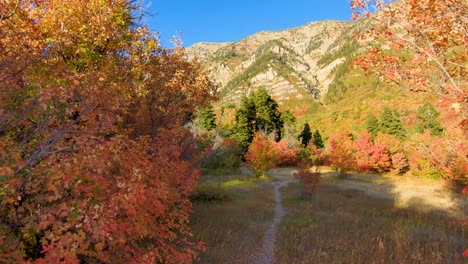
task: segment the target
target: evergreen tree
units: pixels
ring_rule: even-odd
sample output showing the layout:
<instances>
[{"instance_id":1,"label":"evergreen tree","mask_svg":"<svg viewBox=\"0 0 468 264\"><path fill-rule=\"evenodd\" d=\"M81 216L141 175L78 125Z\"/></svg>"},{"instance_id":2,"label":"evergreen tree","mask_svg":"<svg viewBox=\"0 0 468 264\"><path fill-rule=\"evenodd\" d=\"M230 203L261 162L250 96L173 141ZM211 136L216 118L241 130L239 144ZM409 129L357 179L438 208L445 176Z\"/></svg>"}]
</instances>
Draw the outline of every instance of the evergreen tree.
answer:
<instances>
[{"instance_id":1,"label":"evergreen tree","mask_svg":"<svg viewBox=\"0 0 468 264\"><path fill-rule=\"evenodd\" d=\"M216 116L213 109L212 105L209 105L208 107L200 109L197 114L198 118L198 120L197 125L201 128L207 130L211 130L216 128Z\"/></svg>"},{"instance_id":2,"label":"evergreen tree","mask_svg":"<svg viewBox=\"0 0 468 264\"><path fill-rule=\"evenodd\" d=\"M252 100L255 106L256 114L255 118L256 130L261 131L266 134L275 133L275 140L279 141L281 138L281 129L283 126L283 121L281 117L281 113L278 109L278 105L276 101L272 99L272 98L264 87L261 87L259 90L251 95Z\"/></svg>"},{"instance_id":3,"label":"evergreen tree","mask_svg":"<svg viewBox=\"0 0 468 264\"><path fill-rule=\"evenodd\" d=\"M244 96L241 100L240 105L236 112L236 120L235 133L233 137L240 145L243 151L245 152L252 141L255 131L255 118L256 114L255 107L254 103L248 97Z\"/></svg>"},{"instance_id":4,"label":"evergreen tree","mask_svg":"<svg viewBox=\"0 0 468 264\"><path fill-rule=\"evenodd\" d=\"M318 148L324 148L324 145L321 135L317 129L316 129L313 135L313 144Z\"/></svg>"},{"instance_id":5,"label":"evergreen tree","mask_svg":"<svg viewBox=\"0 0 468 264\"><path fill-rule=\"evenodd\" d=\"M371 114L367 117L366 126L366 127L369 132L372 136L373 137L377 136L378 133L380 129L380 126L379 121L375 115Z\"/></svg>"},{"instance_id":6,"label":"evergreen tree","mask_svg":"<svg viewBox=\"0 0 468 264\"><path fill-rule=\"evenodd\" d=\"M302 131L299 135L298 138L301 142L303 146L303 147L307 147L307 146L312 138L312 133L310 127L308 123L305 123Z\"/></svg>"},{"instance_id":7,"label":"evergreen tree","mask_svg":"<svg viewBox=\"0 0 468 264\"><path fill-rule=\"evenodd\" d=\"M281 118L283 125L282 133L281 134L282 138L286 138L289 142L295 141L294 140L296 136L294 126L296 119L292 113L288 111L285 111L281 113Z\"/></svg>"},{"instance_id":8,"label":"evergreen tree","mask_svg":"<svg viewBox=\"0 0 468 264\"><path fill-rule=\"evenodd\" d=\"M284 126L294 125L293 124L295 123L296 119L293 114L289 111L285 110L287 111L282 112L281 115L281 119Z\"/></svg>"},{"instance_id":9,"label":"evergreen tree","mask_svg":"<svg viewBox=\"0 0 468 264\"><path fill-rule=\"evenodd\" d=\"M399 115L397 112L387 107L385 107L382 113L380 121L380 125L379 127L381 132L388 134L394 135L399 138L401 139L405 137L406 135L406 131Z\"/></svg>"},{"instance_id":10,"label":"evergreen tree","mask_svg":"<svg viewBox=\"0 0 468 264\"><path fill-rule=\"evenodd\" d=\"M431 135L436 136L442 136L444 131L443 127L441 125L437 119L439 115L439 114L436 109L432 104L426 103L425 104L421 106L418 110L417 117L421 123L417 128L420 133L422 133L429 128Z\"/></svg>"}]
</instances>

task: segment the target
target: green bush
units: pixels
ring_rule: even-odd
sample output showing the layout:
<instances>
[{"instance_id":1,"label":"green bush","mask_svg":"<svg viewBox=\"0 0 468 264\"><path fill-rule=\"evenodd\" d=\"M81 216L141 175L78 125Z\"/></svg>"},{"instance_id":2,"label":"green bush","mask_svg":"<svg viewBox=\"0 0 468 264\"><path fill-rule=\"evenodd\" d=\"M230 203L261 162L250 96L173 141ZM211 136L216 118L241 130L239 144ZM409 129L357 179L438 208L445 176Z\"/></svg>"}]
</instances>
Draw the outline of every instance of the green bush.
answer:
<instances>
[{"instance_id":1,"label":"green bush","mask_svg":"<svg viewBox=\"0 0 468 264\"><path fill-rule=\"evenodd\" d=\"M211 169L232 168L239 167L242 161L241 158L241 151L237 144L236 140L230 139L223 139L219 146L215 146L210 152L206 153L201 162L202 168L207 169Z\"/></svg>"},{"instance_id":2,"label":"green bush","mask_svg":"<svg viewBox=\"0 0 468 264\"><path fill-rule=\"evenodd\" d=\"M228 190L221 186L216 184L208 183L203 183L198 185L197 185L194 191L190 196L190 200L194 202L194 201L201 202L222 202L231 200L231 195Z\"/></svg>"}]
</instances>

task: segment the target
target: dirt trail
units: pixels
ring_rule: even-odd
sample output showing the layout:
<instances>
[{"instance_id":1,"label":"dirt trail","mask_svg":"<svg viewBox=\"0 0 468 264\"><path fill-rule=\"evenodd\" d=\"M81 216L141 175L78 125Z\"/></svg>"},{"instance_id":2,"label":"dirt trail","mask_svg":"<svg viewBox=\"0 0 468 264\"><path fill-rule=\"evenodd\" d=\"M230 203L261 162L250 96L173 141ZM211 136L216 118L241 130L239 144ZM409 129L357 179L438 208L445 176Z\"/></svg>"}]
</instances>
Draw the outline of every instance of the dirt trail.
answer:
<instances>
[{"instance_id":1,"label":"dirt trail","mask_svg":"<svg viewBox=\"0 0 468 264\"><path fill-rule=\"evenodd\" d=\"M285 181L280 182L273 182L274 187L275 205L275 216L273 222L267 231L265 235L263 247L263 254L261 255L256 263L259 264L265 264L274 263L274 249L277 227L281 221L285 213L285 211L282 205L281 191L279 190L283 187L287 186L289 182Z\"/></svg>"},{"instance_id":2,"label":"dirt trail","mask_svg":"<svg viewBox=\"0 0 468 264\"><path fill-rule=\"evenodd\" d=\"M390 177L375 175L353 175L346 179L338 179L332 176L334 173L330 171L326 171L322 173L322 184L329 184L344 189L351 189L360 190L372 197L388 199L394 200L397 206L410 207L416 208L419 210L439 210L459 216L466 217L468 214L468 199L458 196L446 191L441 183L434 181L426 181L423 179L414 179ZM281 188L286 186L292 182L298 182L292 175L296 170L293 168L277 168L269 171L268 174L277 181L272 183L274 189L275 207L275 215L273 223L270 226L265 235L263 247L263 253L252 263L263 264L275 263L274 252L277 229L285 213L285 209L282 204Z\"/></svg>"},{"instance_id":3,"label":"dirt trail","mask_svg":"<svg viewBox=\"0 0 468 264\"><path fill-rule=\"evenodd\" d=\"M268 174L278 181L272 183L274 188L275 208L275 214L273 223L270 226L265 235L263 247L263 254L259 256L259 257L255 263L260 264L266 264L275 263L274 252L276 235L278 226L281 222L282 219L285 214L285 210L282 204L281 188L286 187L290 182L294 182L295 180L292 175L296 171L292 168L279 168L277 169L270 170Z\"/></svg>"}]
</instances>

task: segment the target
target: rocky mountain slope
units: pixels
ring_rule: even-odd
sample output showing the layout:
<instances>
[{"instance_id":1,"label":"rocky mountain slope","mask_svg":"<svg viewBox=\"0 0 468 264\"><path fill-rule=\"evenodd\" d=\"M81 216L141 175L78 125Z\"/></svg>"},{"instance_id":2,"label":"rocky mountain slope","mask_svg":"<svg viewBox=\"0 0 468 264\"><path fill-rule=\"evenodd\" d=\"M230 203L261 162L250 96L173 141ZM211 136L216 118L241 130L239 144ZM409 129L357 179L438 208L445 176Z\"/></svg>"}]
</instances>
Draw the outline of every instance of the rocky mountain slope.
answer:
<instances>
[{"instance_id":1,"label":"rocky mountain slope","mask_svg":"<svg viewBox=\"0 0 468 264\"><path fill-rule=\"evenodd\" d=\"M242 96L262 85L269 90L270 94L282 104L287 104L293 107L306 101L308 106L314 103L322 104L324 97L335 78L338 66L347 60L347 56L355 50L350 34L357 23L352 22L322 21L312 23L299 27L282 31L260 32L236 42L224 43L199 43L187 48L187 58L192 59L197 57L214 81L220 85L220 93L222 101L236 104Z\"/></svg>"}]
</instances>

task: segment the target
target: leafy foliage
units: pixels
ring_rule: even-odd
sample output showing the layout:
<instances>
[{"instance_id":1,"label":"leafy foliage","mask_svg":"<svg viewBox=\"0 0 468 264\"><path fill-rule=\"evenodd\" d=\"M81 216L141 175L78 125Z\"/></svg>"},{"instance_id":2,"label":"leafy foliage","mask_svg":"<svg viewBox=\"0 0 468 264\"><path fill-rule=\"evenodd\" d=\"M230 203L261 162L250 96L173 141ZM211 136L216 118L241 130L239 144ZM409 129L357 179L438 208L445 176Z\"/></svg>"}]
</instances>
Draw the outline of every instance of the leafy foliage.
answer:
<instances>
[{"instance_id":1,"label":"leafy foliage","mask_svg":"<svg viewBox=\"0 0 468 264\"><path fill-rule=\"evenodd\" d=\"M256 130L268 135L268 134L273 133L275 134L275 140L278 141L281 139L281 130L283 126L283 122L281 117L281 113L278 109L278 103L270 96L265 88L261 87L255 92L251 96L253 102L255 106L255 122Z\"/></svg>"},{"instance_id":2,"label":"leafy foliage","mask_svg":"<svg viewBox=\"0 0 468 264\"><path fill-rule=\"evenodd\" d=\"M364 37L371 36L376 42L365 54L355 61L357 65L367 73L377 75L405 90L416 92L430 92L438 95L446 129L447 137L442 139L431 139L439 145L426 144L424 139L427 135L419 139L417 152L420 159L412 159L413 168L427 168L435 171L438 177L450 179L455 182L466 184L466 171L455 160L466 159L466 154L460 154L466 147L466 112L467 94L465 90L467 74L466 62L468 57L468 40L466 36L466 21L464 17L467 10L466 1L460 0L436 1L420 1L416 0L402 1L392 4L387 4L391 1L375 1L378 12L372 15L369 11L370 0L352 0L351 7L357 11L353 14L354 18L368 17L374 26ZM435 127L433 135L440 134L440 128L435 124L426 124ZM421 128L426 129L424 120Z\"/></svg>"},{"instance_id":3,"label":"leafy foliage","mask_svg":"<svg viewBox=\"0 0 468 264\"><path fill-rule=\"evenodd\" d=\"M276 166L278 162L278 156L275 150L274 151L274 146L272 142L268 141L260 132L257 132L245 155L245 160L246 158L247 163L251 168L255 170L257 176L264 174L267 170L272 168Z\"/></svg>"},{"instance_id":4,"label":"leafy foliage","mask_svg":"<svg viewBox=\"0 0 468 264\"><path fill-rule=\"evenodd\" d=\"M390 157L389 152L386 146L375 144L371 136L368 132L361 132L358 136L354 143L354 147L355 151L354 156L357 164L357 168L362 171L375 170L379 172L389 171L391 167L391 161Z\"/></svg>"},{"instance_id":5,"label":"leafy foliage","mask_svg":"<svg viewBox=\"0 0 468 264\"><path fill-rule=\"evenodd\" d=\"M356 168L356 164L353 157L354 153L353 146L352 135L347 132L342 132L335 135L331 136L328 142L327 152L328 154L328 162L341 174L346 174L346 172L355 168Z\"/></svg>"},{"instance_id":6,"label":"leafy foliage","mask_svg":"<svg viewBox=\"0 0 468 264\"><path fill-rule=\"evenodd\" d=\"M226 138L216 137L210 145L204 151L204 155L202 159L202 167L208 169L230 168L239 167L241 163L241 151L236 141L230 138Z\"/></svg>"},{"instance_id":7,"label":"leafy foliage","mask_svg":"<svg viewBox=\"0 0 468 264\"><path fill-rule=\"evenodd\" d=\"M25 1L8 1L1 4L0 27L0 179L2 183L0 190L0 258L7 263L31 262L44 263L122 263L126 262L149 263L185 263L193 261L202 245L191 241L188 220L192 205L188 199L200 170L194 165L197 158L193 137L182 126L197 108L206 105L212 98L215 89L197 63L185 61L182 48L163 49L152 32L134 25L132 16L135 6L127 0L107 1L85 1Z\"/></svg>"},{"instance_id":8,"label":"leafy foliage","mask_svg":"<svg viewBox=\"0 0 468 264\"><path fill-rule=\"evenodd\" d=\"M236 112L236 117L235 132L232 138L236 139L245 152L252 141L254 137L255 125L256 112L255 105L251 99L245 96L241 100L240 105Z\"/></svg>"}]
</instances>

